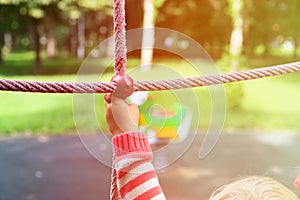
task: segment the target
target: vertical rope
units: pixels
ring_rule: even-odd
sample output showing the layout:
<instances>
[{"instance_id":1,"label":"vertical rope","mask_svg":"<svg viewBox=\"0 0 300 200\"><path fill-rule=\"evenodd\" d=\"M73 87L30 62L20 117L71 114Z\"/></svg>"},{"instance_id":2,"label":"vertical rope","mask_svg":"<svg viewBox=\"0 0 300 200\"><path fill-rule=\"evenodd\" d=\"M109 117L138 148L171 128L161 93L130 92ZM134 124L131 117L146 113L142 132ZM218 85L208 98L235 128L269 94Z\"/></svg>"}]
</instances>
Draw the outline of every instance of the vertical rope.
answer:
<instances>
[{"instance_id":1,"label":"vertical rope","mask_svg":"<svg viewBox=\"0 0 300 200\"><path fill-rule=\"evenodd\" d=\"M116 75L121 74L125 74L126 70L126 55L127 51L126 46L126 34L125 25L126 27L125 18L125 0L114 0L114 37L115 41L114 56L115 65L114 66L114 70ZM119 194L117 184L117 176L115 167L113 162L111 178L111 183L110 200L118 200L119 198Z\"/></svg>"},{"instance_id":2,"label":"vertical rope","mask_svg":"<svg viewBox=\"0 0 300 200\"><path fill-rule=\"evenodd\" d=\"M114 27L115 47L115 52L114 50L115 56L115 67L114 65L115 70L115 74L125 74L126 68L126 51L127 53L126 44L126 34L125 25L126 27L125 18L125 0L114 0Z\"/></svg>"},{"instance_id":3,"label":"vertical rope","mask_svg":"<svg viewBox=\"0 0 300 200\"><path fill-rule=\"evenodd\" d=\"M113 165L111 176L111 183L110 196L110 200L119 200L119 196L117 184L117 175L115 167Z\"/></svg>"}]
</instances>

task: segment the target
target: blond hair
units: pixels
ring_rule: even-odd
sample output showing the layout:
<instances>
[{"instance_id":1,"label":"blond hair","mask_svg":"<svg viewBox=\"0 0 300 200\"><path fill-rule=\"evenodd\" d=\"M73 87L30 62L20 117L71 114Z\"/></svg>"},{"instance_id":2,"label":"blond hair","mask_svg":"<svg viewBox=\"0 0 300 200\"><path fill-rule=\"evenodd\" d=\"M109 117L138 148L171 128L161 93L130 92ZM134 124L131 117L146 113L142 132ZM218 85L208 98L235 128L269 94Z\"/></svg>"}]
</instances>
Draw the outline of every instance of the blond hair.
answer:
<instances>
[{"instance_id":1,"label":"blond hair","mask_svg":"<svg viewBox=\"0 0 300 200\"><path fill-rule=\"evenodd\" d=\"M209 200L299 200L299 198L290 190L284 186L280 183L271 178L267 177L253 176L248 177L223 186L216 190L212 195Z\"/></svg>"}]
</instances>

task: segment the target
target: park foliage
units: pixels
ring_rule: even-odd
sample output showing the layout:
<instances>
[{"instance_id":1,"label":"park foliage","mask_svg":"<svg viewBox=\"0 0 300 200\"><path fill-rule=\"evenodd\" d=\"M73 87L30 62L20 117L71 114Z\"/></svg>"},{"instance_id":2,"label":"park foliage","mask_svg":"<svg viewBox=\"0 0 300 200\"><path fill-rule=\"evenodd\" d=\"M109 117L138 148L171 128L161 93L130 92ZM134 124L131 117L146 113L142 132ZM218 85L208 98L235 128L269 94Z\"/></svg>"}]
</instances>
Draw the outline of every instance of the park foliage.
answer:
<instances>
[{"instance_id":1,"label":"park foliage","mask_svg":"<svg viewBox=\"0 0 300 200\"><path fill-rule=\"evenodd\" d=\"M46 81L73 81L83 59L95 46L113 34L113 0L0 0L0 78L35 80ZM246 69L294 61L299 58L300 30L300 24L298 20L300 16L300 1L296 0L241 0L237 1L229 0L154 0L153 4L155 11L153 19L155 26L167 28L186 34L203 46L216 62L221 72ZM227 96L227 115L225 123L225 129L264 129L271 130L284 129L299 130L299 95L295 94L300 83L295 74L281 77L238 84L231 84L225 87ZM72 97L67 95L14 94L9 92L0 94L0 134L27 133L44 134L73 132L76 128L72 116ZM139 28L143 26L144 0L126 0L126 13L127 29ZM183 65L177 70L186 71L181 67L187 65L176 56L154 50L154 61L173 66L175 70L179 62ZM236 54L231 53L235 31L240 31L242 35L241 44ZM128 67L135 67L139 64L140 51L129 53ZM204 108L209 102L209 95L205 89L195 89L200 98L205 99L201 103ZM104 107L97 104L99 123L105 124L103 113ZM101 59L92 64L90 74L103 64ZM106 71L106 77L111 77L113 72L113 63ZM205 120L200 123L200 128L208 128L209 120ZM232 60L238 60L238 67L232 67ZM88 124L88 120L83 117L83 121ZM32 76L37 73L41 76Z\"/></svg>"}]
</instances>

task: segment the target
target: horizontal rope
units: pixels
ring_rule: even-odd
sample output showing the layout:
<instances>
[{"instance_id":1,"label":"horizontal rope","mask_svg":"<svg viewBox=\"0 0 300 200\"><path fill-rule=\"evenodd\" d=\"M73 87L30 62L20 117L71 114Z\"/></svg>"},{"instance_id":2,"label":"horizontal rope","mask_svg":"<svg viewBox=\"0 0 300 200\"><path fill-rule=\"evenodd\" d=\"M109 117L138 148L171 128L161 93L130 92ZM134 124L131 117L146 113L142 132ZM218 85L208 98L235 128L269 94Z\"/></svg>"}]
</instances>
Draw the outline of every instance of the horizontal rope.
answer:
<instances>
[{"instance_id":1,"label":"horizontal rope","mask_svg":"<svg viewBox=\"0 0 300 200\"><path fill-rule=\"evenodd\" d=\"M205 86L228 83L249 80L292 73L295 72L300 71L300 62L296 62L294 63L284 64L280 65L237 72L231 72L229 73L212 75L195 77L179 79L168 80L152 81L135 81L134 86L135 91L147 91L168 90L186 88ZM12 80L8 80L2 79L0 82L0 90L7 91L33 92L46 93L110 93L114 91L117 85L113 82L109 82L105 83L101 82L94 83L84 82L75 83L57 82L42 82L30 81Z\"/></svg>"}]
</instances>

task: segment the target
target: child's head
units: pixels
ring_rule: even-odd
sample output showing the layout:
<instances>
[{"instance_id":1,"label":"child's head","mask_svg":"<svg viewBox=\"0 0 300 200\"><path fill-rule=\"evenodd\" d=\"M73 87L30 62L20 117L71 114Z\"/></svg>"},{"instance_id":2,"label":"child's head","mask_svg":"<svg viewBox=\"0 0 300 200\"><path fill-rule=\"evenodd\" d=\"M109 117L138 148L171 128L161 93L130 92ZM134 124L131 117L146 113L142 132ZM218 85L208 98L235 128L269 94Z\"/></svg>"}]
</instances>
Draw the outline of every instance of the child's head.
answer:
<instances>
[{"instance_id":1,"label":"child's head","mask_svg":"<svg viewBox=\"0 0 300 200\"><path fill-rule=\"evenodd\" d=\"M294 182L294 186L299 190L300 190L300 175L299 175Z\"/></svg>"},{"instance_id":2,"label":"child's head","mask_svg":"<svg viewBox=\"0 0 300 200\"><path fill-rule=\"evenodd\" d=\"M291 191L280 183L271 178L267 177L251 176L234 182L227 185L223 186L216 190L210 198L210 200L255 200L299 200L299 198Z\"/></svg>"}]
</instances>

